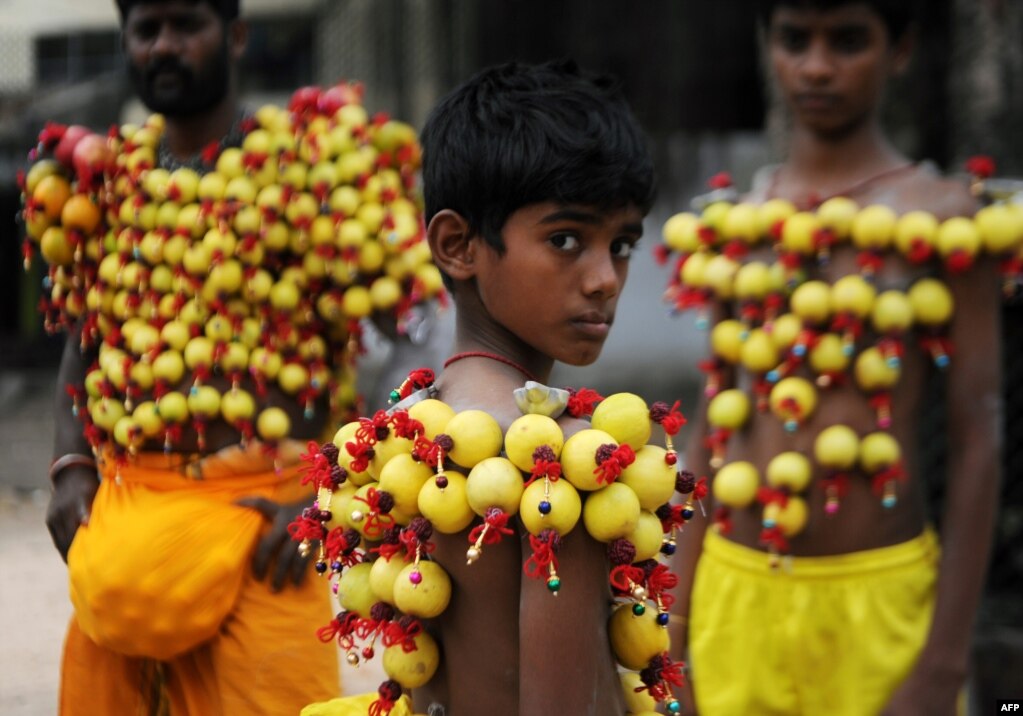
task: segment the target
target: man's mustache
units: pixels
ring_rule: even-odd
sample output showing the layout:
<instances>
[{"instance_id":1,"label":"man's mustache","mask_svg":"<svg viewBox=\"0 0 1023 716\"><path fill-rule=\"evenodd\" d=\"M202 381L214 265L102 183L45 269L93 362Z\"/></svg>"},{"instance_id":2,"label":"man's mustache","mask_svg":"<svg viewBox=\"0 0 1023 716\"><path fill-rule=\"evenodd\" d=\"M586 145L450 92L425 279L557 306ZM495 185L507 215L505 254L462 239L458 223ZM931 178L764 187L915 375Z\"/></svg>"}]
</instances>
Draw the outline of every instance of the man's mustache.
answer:
<instances>
[{"instance_id":1,"label":"man's mustache","mask_svg":"<svg viewBox=\"0 0 1023 716\"><path fill-rule=\"evenodd\" d=\"M152 83L159 74L173 74L179 76L182 82L186 83L191 81L193 77L192 71L181 63L175 58L160 58L150 63L146 68L144 73L144 77L147 83Z\"/></svg>"}]
</instances>

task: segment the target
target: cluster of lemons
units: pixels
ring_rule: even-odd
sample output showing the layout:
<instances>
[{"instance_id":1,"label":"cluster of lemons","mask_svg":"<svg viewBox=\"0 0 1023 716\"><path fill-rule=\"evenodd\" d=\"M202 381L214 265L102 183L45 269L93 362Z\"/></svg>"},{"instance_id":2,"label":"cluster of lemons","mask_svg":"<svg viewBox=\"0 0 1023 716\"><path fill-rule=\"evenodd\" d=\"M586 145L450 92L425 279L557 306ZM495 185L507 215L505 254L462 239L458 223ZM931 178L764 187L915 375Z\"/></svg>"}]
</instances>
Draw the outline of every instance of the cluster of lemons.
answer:
<instances>
[{"instance_id":1,"label":"cluster of lemons","mask_svg":"<svg viewBox=\"0 0 1023 716\"><path fill-rule=\"evenodd\" d=\"M339 430L330 444L310 446L308 479L318 488L317 504L292 526L292 534L308 551L316 541L321 545L316 571L330 575L347 628L335 619L334 631L351 664L359 663L358 636L370 643L361 650L362 658L373 657L373 644L380 635L386 648L381 662L386 673L402 690L426 685L439 666L439 649L431 636L410 620L437 618L450 603L452 584L444 566L429 557L431 533L456 534L469 528L466 558L468 565L485 558L484 549L521 525L535 550L525 569L527 576L545 579L548 590L555 596L562 587L557 571L557 547L581 522L589 535L620 554L610 580L621 600L608 623L612 649L626 673L622 677L631 713L652 712L658 699L674 714L679 707L664 679L643 685L638 672L658 663L657 675L667 669L669 589L676 580L656 558L674 547L669 501L676 490L677 471L674 451L648 443L652 430L651 410L639 395L619 393L603 399L593 412L591 426L565 438L559 423L548 415L524 413L503 432L495 418L480 410L457 411L434 397L349 423ZM378 556L355 548L364 540L382 541Z\"/></svg>"},{"instance_id":2,"label":"cluster of lemons","mask_svg":"<svg viewBox=\"0 0 1023 716\"><path fill-rule=\"evenodd\" d=\"M172 441L190 419L201 436L204 423L222 418L244 435L271 441L287 436L291 428L286 412L261 400L267 385L274 384L309 410L322 396L329 396L336 411L350 410L356 402L352 361L359 348L360 320L372 315L389 316L402 332L414 306L441 294L444 289L423 237L420 200L414 182L421 152L410 125L366 113L359 85L343 84L324 89L302 88L286 108L267 104L239 123L240 146L212 146L203 152L204 168L159 166L164 119L155 114L142 123L112 129L89 167L60 161L59 146L69 130L48 126L23 183L26 264L37 249L48 266L43 307L49 330L81 328L82 348L98 348L99 359L75 394L96 440L112 440L129 451L149 440ZM220 391L209 384L211 375L229 378L230 389Z\"/></svg>"},{"instance_id":3,"label":"cluster of lemons","mask_svg":"<svg viewBox=\"0 0 1023 716\"><path fill-rule=\"evenodd\" d=\"M808 457L796 451L782 451L765 466L765 490L758 467L747 461L724 464L728 438L746 424L754 410L769 411L792 433L814 413L820 391L849 379L865 393L876 416L876 430L862 437L845 425L832 426L816 436L812 456L824 471L825 513L836 513L850 473L859 471L870 476L885 508L896 505L896 483L902 475L900 445L887 431L891 424L890 393L899 381L907 340L918 343L940 369L949 365L948 326L956 306L947 285L931 273L967 271L981 253L999 258L1006 292L1017 290L1023 265L1023 206L1004 203L987 205L971 218L958 217L940 221L927 212L915 211L900 215L883 205L861 207L849 198L837 197L825 201L814 211L799 211L788 201L776 198L759 205L719 201L708 204L701 213L685 212L672 216L662 228L665 247L681 254L665 297L679 309L702 310L712 302L733 306L732 316L718 321L710 330L711 359L703 366L708 374L706 388L715 498L728 508L746 508L758 502L764 506L762 540L771 552L804 529L809 513L800 493L809 488L814 467ZM844 244L856 250L858 270L831 283L814 277L814 269L827 267L835 250ZM877 277L887 255L902 257L914 277L905 288L877 289ZM720 390L722 374L738 366L751 377L751 388ZM765 260L759 246L772 246L774 257Z\"/></svg>"}]
</instances>

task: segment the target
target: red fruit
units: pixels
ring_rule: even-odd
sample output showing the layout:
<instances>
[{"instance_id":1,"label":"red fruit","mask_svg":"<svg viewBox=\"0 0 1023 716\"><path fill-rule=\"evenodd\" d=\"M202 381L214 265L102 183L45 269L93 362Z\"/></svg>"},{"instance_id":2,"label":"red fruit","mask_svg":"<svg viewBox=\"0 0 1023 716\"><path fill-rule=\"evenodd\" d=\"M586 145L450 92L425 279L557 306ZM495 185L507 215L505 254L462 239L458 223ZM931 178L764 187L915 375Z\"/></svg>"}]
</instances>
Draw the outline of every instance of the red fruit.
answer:
<instances>
[{"instance_id":1,"label":"red fruit","mask_svg":"<svg viewBox=\"0 0 1023 716\"><path fill-rule=\"evenodd\" d=\"M342 86L333 86L323 91L319 96L317 102L317 109L322 115L333 116L336 112L341 107L350 102L350 91L346 88Z\"/></svg>"},{"instance_id":2,"label":"red fruit","mask_svg":"<svg viewBox=\"0 0 1023 716\"><path fill-rule=\"evenodd\" d=\"M88 128L81 125L69 125L65 131L62 137L54 149L54 157L63 165L69 168L72 168L72 158L74 150L79 141L93 132Z\"/></svg>"},{"instance_id":3,"label":"red fruit","mask_svg":"<svg viewBox=\"0 0 1023 716\"><path fill-rule=\"evenodd\" d=\"M320 88L316 86L306 86L295 90L291 97L289 104L289 110L298 114L304 114L316 109L321 92Z\"/></svg>"},{"instance_id":4,"label":"red fruit","mask_svg":"<svg viewBox=\"0 0 1023 716\"><path fill-rule=\"evenodd\" d=\"M74 148L72 156L72 163L79 182L88 184L92 182L93 177L102 172L107 164L110 157L110 151L106 139L102 135L91 133L78 141Z\"/></svg>"}]
</instances>

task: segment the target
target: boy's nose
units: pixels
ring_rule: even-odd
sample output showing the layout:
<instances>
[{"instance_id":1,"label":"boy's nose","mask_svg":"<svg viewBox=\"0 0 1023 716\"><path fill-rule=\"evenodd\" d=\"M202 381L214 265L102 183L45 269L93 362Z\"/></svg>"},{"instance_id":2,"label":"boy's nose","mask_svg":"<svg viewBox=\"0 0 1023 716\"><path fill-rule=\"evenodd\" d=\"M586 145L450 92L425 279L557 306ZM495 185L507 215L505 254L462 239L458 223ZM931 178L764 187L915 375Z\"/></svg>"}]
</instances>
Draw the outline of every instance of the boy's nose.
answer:
<instances>
[{"instance_id":1,"label":"boy's nose","mask_svg":"<svg viewBox=\"0 0 1023 716\"><path fill-rule=\"evenodd\" d=\"M616 296L621 287L621 277L610 253L605 253L589 262L584 271L583 280L583 290L586 295L600 296L606 299Z\"/></svg>"},{"instance_id":2,"label":"boy's nose","mask_svg":"<svg viewBox=\"0 0 1023 716\"><path fill-rule=\"evenodd\" d=\"M830 79L834 72L834 61L826 44L822 39L811 42L804 55L800 67L803 77L817 85Z\"/></svg>"}]
</instances>

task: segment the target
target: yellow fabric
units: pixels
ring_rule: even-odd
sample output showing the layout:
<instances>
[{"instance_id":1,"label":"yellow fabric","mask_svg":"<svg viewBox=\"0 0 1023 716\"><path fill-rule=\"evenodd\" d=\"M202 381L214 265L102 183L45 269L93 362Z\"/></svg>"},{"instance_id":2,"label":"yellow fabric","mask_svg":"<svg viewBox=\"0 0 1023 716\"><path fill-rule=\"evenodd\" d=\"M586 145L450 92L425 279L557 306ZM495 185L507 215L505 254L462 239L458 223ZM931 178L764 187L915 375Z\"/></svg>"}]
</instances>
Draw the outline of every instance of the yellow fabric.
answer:
<instances>
[{"instance_id":1,"label":"yellow fabric","mask_svg":"<svg viewBox=\"0 0 1023 716\"><path fill-rule=\"evenodd\" d=\"M702 716L822 714L860 716L878 713L913 666L929 631L933 611L939 549L934 533L929 531L908 542L874 550L823 557L798 557L786 559L778 570L771 571L766 554L738 545L708 531L696 574L690 614L690 662L698 709Z\"/></svg>"},{"instance_id":2,"label":"yellow fabric","mask_svg":"<svg viewBox=\"0 0 1023 716\"><path fill-rule=\"evenodd\" d=\"M339 693L337 649L318 643L314 632L332 618L329 591L311 572L300 589L289 584L278 594L252 575L250 563L253 548L266 522L256 511L231 504L236 498L255 494L286 503L306 495L293 467L275 470L271 460L254 449L233 448L193 464L162 455L143 455L131 465L105 464L90 524L77 534L68 557L72 597L76 610L65 645L61 705L61 714L160 714L158 703L166 703L170 715L295 714L306 704Z\"/></svg>"},{"instance_id":3,"label":"yellow fabric","mask_svg":"<svg viewBox=\"0 0 1023 716\"><path fill-rule=\"evenodd\" d=\"M339 698L324 702L311 704L302 709L299 716L367 716L371 704L377 697L377 693L368 693L355 696ZM407 696L402 696L390 713L390 716L414 716L410 700Z\"/></svg>"}]
</instances>

